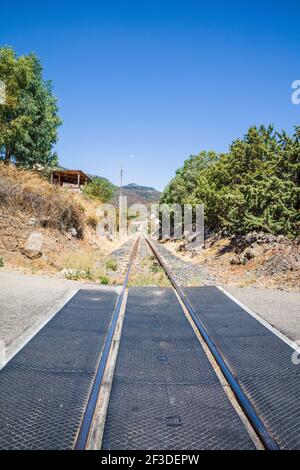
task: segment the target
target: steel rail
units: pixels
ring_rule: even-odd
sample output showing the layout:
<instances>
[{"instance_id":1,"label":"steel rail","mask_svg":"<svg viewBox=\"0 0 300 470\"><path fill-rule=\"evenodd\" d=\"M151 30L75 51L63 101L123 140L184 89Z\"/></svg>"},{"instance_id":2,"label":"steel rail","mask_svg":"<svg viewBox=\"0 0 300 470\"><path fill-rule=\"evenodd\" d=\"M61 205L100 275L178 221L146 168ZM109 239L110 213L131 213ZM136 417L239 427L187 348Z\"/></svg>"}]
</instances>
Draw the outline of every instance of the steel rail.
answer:
<instances>
[{"instance_id":1,"label":"steel rail","mask_svg":"<svg viewBox=\"0 0 300 470\"><path fill-rule=\"evenodd\" d=\"M147 237L144 238L161 265L174 288L180 297L183 303L187 309L202 337L220 368L245 414L251 423L254 429L267 450L280 450L278 445L259 416L250 400L241 387L238 381L223 358L217 347L210 337L204 325L195 312L183 291L178 285L175 280L169 269L156 249Z\"/></svg>"},{"instance_id":2,"label":"steel rail","mask_svg":"<svg viewBox=\"0 0 300 470\"><path fill-rule=\"evenodd\" d=\"M140 237L135 242L130 254L128 267L121 292L117 300L116 304L105 342L99 361L94 380L84 414L74 447L75 450L85 450L92 422L103 377L107 362L116 326L119 316L122 304L126 290L129 277L133 261L137 253Z\"/></svg>"}]
</instances>

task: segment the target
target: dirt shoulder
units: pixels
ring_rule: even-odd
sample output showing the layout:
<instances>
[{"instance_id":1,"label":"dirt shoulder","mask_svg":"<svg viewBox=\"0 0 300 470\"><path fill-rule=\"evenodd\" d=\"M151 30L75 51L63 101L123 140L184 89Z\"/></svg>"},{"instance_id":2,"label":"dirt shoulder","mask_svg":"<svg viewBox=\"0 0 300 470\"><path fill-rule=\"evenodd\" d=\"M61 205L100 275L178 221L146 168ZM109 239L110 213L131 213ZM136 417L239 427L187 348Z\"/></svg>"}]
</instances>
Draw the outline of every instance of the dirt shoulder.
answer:
<instances>
[{"instance_id":1,"label":"dirt shoulder","mask_svg":"<svg viewBox=\"0 0 300 470\"><path fill-rule=\"evenodd\" d=\"M274 327L290 339L300 344L300 292L286 292L281 290L251 287L244 288L234 287L227 287L226 290L232 294L236 298L256 313Z\"/></svg>"},{"instance_id":2,"label":"dirt shoulder","mask_svg":"<svg viewBox=\"0 0 300 470\"><path fill-rule=\"evenodd\" d=\"M206 240L206 248L196 252L184 250L182 241L169 241L163 245L178 257L199 266L208 274L213 276L216 284L226 286L247 287L252 286L264 288L279 289L285 291L300 292L300 243L269 236L266 240L258 235L249 234L248 239L244 237L233 242L228 238L222 238L218 240Z\"/></svg>"}]
</instances>

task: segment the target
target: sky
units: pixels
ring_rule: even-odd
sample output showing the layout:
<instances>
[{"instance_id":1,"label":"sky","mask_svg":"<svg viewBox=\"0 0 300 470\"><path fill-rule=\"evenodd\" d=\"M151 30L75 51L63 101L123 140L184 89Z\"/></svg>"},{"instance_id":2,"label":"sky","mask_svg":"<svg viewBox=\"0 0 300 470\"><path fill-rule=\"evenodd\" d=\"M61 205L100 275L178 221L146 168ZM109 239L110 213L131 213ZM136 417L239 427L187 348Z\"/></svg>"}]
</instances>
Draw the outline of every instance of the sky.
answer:
<instances>
[{"instance_id":1,"label":"sky","mask_svg":"<svg viewBox=\"0 0 300 470\"><path fill-rule=\"evenodd\" d=\"M124 182L153 186L161 191L189 155L205 150L226 151L233 140L244 135L250 125L271 124L292 133L294 125L300 124L300 105L291 104L292 82L300 78L300 3L293 0L228 0L220 1L168 0L38 1L33 0L6 2L0 0L0 45L11 45L19 55L34 52L40 57L44 70L44 78L52 80L54 93L57 97L62 121L57 148L62 166L104 176L118 185L121 165L124 169Z\"/></svg>"}]
</instances>

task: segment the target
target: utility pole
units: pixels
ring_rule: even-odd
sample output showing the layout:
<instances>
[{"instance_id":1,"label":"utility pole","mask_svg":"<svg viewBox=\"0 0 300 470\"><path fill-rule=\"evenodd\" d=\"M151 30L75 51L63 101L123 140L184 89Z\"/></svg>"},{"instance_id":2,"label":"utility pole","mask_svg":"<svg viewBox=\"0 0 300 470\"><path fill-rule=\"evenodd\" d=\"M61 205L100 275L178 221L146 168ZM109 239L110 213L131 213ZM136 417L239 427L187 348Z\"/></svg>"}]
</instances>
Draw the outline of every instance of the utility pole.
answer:
<instances>
[{"instance_id":1,"label":"utility pole","mask_svg":"<svg viewBox=\"0 0 300 470\"><path fill-rule=\"evenodd\" d=\"M120 179L120 197L122 197L123 193L123 175L124 173L123 169L123 165L121 166Z\"/></svg>"},{"instance_id":2,"label":"utility pole","mask_svg":"<svg viewBox=\"0 0 300 470\"><path fill-rule=\"evenodd\" d=\"M123 165L121 166L120 179L120 183L119 204L119 235L120 239L124 238L125 234L125 231L127 231L127 218L126 220L127 214L127 207L123 206L123 176L124 172L123 169Z\"/></svg>"}]
</instances>

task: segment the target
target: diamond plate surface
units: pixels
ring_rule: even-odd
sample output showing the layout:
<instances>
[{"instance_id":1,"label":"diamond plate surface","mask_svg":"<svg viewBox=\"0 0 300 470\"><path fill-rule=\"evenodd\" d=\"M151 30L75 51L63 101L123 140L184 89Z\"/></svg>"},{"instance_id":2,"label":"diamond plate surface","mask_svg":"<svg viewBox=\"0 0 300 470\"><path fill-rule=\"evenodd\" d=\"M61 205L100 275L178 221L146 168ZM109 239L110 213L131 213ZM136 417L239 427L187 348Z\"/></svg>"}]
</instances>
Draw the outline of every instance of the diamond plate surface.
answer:
<instances>
[{"instance_id":1,"label":"diamond plate surface","mask_svg":"<svg viewBox=\"0 0 300 470\"><path fill-rule=\"evenodd\" d=\"M185 288L186 294L198 317L204 324L208 332L237 378L240 384L251 400L260 416L278 444L283 449L300 449L300 406L299 402L300 390L300 365L294 365L291 360L293 351L290 347L219 290L213 287Z\"/></svg>"},{"instance_id":2,"label":"diamond plate surface","mask_svg":"<svg viewBox=\"0 0 300 470\"><path fill-rule=\"evenodd\" d=\"M98 359L115 305L117 294L111 291L90 291L86 290L78 293L6 366L0 373L0 449L72 449L78 431L92 384Z\"/></svg>"},{"instance_id":3,"label":"diamond plate surface","mask_svg":"<svg viewBox=\"0 0 300 470\"><path fill-rule=\"evenodd\" d=\"M114 376L103 440L103 449L123 450L140 449L253 449L253 445L237 414L226 396L216 375L208 361L202 348L186 318L172 289L148 288L131 288L129 294L119 352Z\"/></svg>"}]
</instances>

